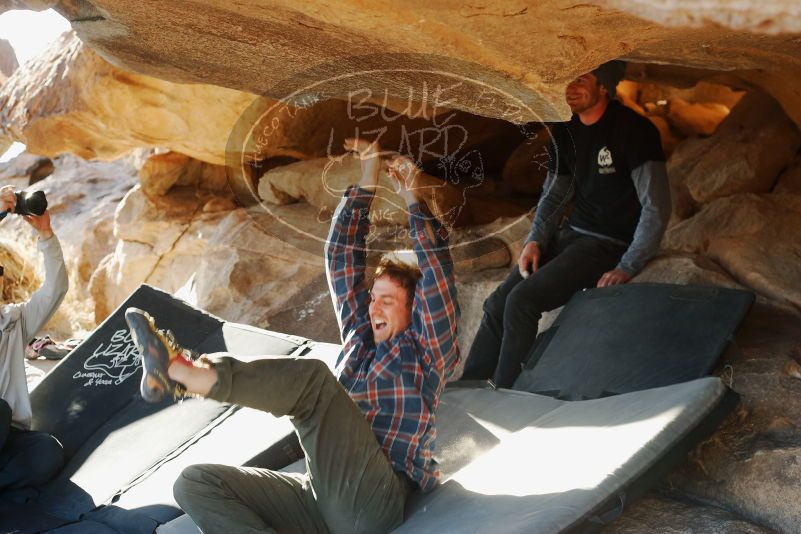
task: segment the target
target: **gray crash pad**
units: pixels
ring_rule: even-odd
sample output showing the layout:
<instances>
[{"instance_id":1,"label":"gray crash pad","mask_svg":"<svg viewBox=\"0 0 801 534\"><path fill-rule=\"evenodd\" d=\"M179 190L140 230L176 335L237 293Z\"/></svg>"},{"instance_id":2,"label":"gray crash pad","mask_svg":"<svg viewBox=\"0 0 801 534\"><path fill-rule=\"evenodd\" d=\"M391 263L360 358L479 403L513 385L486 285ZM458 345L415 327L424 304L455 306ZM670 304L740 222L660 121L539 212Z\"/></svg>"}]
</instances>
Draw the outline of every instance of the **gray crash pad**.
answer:
<instances>
[{"instance_id":1,"label":"gray crash pad","mask_svg":"<svg viewBox=\"0 0 801 534\"><path fill-rule=\"evenodd\" d=\"M621 514L625 503L686 454L687 449L716 427L736 403L736 395L725 387L720 379L710 377L670 386L595 400L564 401L545 396L508 390L457 388L445 390L437 417L438 435L436 457L443 473L443 483L431 493L413 495L408 504L406 522L394 532L439 534L448 532L547 533L594 531ZM185 515L159 528L159 534L196 534L200 531ZM303 471L303 460L287 467L286 471Z\"/></svg>"}]
</instances>

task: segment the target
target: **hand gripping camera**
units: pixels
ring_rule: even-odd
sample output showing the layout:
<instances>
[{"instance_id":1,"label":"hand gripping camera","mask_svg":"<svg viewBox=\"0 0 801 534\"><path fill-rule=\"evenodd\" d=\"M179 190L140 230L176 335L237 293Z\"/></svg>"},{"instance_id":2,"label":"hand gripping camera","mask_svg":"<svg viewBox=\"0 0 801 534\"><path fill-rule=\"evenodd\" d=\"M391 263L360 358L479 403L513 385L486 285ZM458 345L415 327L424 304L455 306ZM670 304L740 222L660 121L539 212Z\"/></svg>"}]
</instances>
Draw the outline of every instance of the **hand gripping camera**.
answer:
<instances>
[{"instance_id":1,"label":"hand gripping camera","mask_svg":"<svg viewBox=\"0 0 801 534\"><path fill-rule=\"evenodd\" d=\"M16 197L15 214L20 215L30 215L41 216L47 210L48 204L44 191L36 191L34 192L19 192L15 193ZM0 220L4 219L9 212L0 212Z\"/></svg>"}]
</instances>

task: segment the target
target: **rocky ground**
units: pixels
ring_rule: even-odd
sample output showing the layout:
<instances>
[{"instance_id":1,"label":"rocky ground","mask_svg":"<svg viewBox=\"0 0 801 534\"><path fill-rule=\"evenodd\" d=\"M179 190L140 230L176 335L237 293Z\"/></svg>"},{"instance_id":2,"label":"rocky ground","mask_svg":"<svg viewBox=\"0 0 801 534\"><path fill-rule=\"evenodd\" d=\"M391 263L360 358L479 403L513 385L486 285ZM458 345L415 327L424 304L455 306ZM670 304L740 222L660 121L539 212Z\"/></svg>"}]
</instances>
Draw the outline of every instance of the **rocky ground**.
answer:
<instances>
[{"instance_id":1,"label":"rocky ground","mask_svg":"<svg viewBox=\"0 0 801 534\"><path fill-rule=\"evenodd\" d=\"M29 151L0 167L0 183L45 190L68 261L71 288L64 305L46 329L61 339L92 330L142 282L158 286L226 319L333 342L339 340L323 270L322 244L336 199L359 163L329 152L330 132L351 131L352 120L341 100L323 100L280 122L269 144L247 147L247 173L232 174L227 146L241 114L265 111L275 101L256 97L247 83L233 89L210 85L179 83L181 77L156 78L112 65L74 35L66 34L49 52L21 68L8 60L0 87L0 138L26 141ZM672 220L660 254L634 281L712 285L750 289L759 297L718 370L743 397L739 409L647 498L635 503L607 532L797 532L801 519L801 430L798 418L801 386L801 135L795 101L768 72L758 84L748 84L759 56L753 50L772 50L790 38L747 35L747 58L733 58L734 39L716 28L708 39L729 53L694 59L696 67L730 66L736 69L737 84L700 69L672 74L644 63L630 67L630 80L620 85L621 100L657 125L667 155L673 202ZM546 130L527 137L507 121L470 114L462 108L455 117L470 140L460 165L431 173L461 172L444 187L426 184L432 208L454 225L452 241L462 313L459 341L466 351L479 324L483 300L505 276L517 256L542 184ZM23 299L42 280L32 233L19 218L10 217L0 225L0 249L13 299ZM375 203L377 242L401 248L409 244L401 238L393 242L405 220L394 195L387 191ZM662 44L677 34L700 40L699 33L648 27L651 37ZM434 119L402 117L397 124L422 129ZM642 60L657 54L652 43L632 53ZM541 73L525 82L535 87L558 77ZM96 29L77 23L88 42L94 42ZM487 180L470 182L478 164ZM565 38L567 52L572 58L575 39ZM626 15L623 21L638 28L643 24ZM655 10L650 18L674 20ZM495 60L475 54L474 59L490 64ZM788 60L790 72L799 68L796 59ZM153 70L152 56L142 70ZM557 100L552 88L542 94ZM141 58L125 57L141 67Z\"/></svg>"}]
</instances>

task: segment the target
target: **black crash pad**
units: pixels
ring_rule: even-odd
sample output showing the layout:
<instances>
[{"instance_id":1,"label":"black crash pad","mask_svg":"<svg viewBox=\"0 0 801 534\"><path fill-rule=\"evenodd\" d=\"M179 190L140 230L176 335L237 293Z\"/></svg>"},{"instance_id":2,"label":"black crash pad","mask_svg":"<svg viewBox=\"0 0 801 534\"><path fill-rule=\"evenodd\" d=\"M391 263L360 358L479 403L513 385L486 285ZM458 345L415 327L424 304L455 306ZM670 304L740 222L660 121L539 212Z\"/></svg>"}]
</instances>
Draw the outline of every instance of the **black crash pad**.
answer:
<instances>
[{"instance_id":1,"label":"black crash pad","mask_svg":"<svg viewBox=\"0 0 801 534\"><path fill-rule=\"evenodd\" d=\"M540 334L513 389L571 400L591 399L676 384L709 375L754 301L753 293L728 288L637 283L583 291L575 295L564 308L551 328Z\"/></svg>"},{"instance_id":2,"label":"black crash pad","mask_svg":"<svg viewBox=\"0 0 801 534\"><path fill-rule=\"evenodd\" d=\"M48 522L75 521L109 501L131 483L182 451L190 444L235 413L237 408L209 400L189 399L177 404L170 399L155 405L144 403L138 392L142 373L138 353L131 341L124 318L124 310L132 305L148 311L156 318L158 326L172 330L178 343L204 353L230 351L245 359L259 355L287 355L304 350L308 340L223 321L152 287L141 286L77 348L53 369L31 393L34 417L32 428L52 433L65 447L66 464L62 472L52 481L40 489L27 508L14 507L14 518L47 516ZM0 516L0 533L12 529L11 514ZM136 532L143 523L131 520L127 531ZM35 532L41 530L32 524L19 532ZM96 516L106 523L111 510Z\"/></svg>"}]
</instances>

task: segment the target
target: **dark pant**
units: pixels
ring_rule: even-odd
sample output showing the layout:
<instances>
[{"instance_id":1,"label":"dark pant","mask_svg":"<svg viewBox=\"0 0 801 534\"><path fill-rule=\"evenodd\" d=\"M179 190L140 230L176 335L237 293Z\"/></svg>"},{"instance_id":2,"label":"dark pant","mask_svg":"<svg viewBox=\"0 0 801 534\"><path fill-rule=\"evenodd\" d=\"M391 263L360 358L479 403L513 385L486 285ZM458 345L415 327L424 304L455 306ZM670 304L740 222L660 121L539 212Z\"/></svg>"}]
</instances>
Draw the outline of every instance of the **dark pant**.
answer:
<instances>
[{"instance_id":1,"label":"dark pant","mask_svg":"<svg viewBox=\"0 0 801 534\"><path fill-rule=\"evenodd\" d=\"M615 268L626 248L612 242L576 232L566 226L546 248L537 271L524 280L515 265L505 281L484 302L484 316L469 353L462 379L492 379L498 387L510 388L520 373L523 361L530 351L538 333L538 323L543 312L549 311L564 305L576 291L595 286L604 273Z\"/></svg>"},{"instance_id":2,"label":"dark pant","mask_svg":"<svg viewBox=\"0 0 801 534\"><path fill-rule=\"evenodd\" d=\"M403 522L405 501L411 488L405 474L395 472L362 413L324 363L314 359L276 357L244 363L226 356L214 358L219 379L207 397L269 412L276 416L290 416L306 456L307 474L301 475L256 468L218 465L195 465L184 470L174 487L176 500L205 534L283 532L322 533L372 533L389 532Z\"/></svg>"},{"instance_id":3,"label":"dark pant","mask_svg":"<svg viewBox=\"0 0 801 534\"><path fill-rule=\"evenodd\" d=\"M63 463L63 448L56 438L44 432L25 430L11 426L11 410L9 406L4 400L0 399L0 491L13 490L24 488L41 486L50 480L61 470Z\"/></svg>"}]
</instances>

